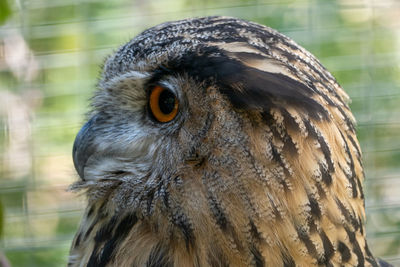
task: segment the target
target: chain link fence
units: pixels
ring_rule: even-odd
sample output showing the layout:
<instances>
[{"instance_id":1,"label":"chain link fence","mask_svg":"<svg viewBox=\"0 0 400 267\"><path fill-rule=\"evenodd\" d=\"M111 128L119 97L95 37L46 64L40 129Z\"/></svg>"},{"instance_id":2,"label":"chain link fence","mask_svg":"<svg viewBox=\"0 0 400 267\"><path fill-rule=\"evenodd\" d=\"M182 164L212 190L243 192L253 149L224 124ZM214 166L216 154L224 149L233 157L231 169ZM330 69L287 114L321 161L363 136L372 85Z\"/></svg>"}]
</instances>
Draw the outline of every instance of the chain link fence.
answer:
<instances>
[{"instance_id":1,"label":"chain link fence","mask_svg":"<svg viewBox=\"0 0 400 267\"><path fill-rule=\"evenodd\" d=\"M4 216L1 249L13 266L62 266L66 264L69 247L81 216L84 202L83 197L67 192L68 185L77 179L73 166L71 154L73 140L81 125L103 61L105 56L146 28L162 22L196 16L217 15L235 16L270 26L289 36L316 56L331 71L353 100L351 107L358 122L358 136L363 150L366 173L365 187L367 214L367 231L370 247L374 254L400 267L400 2L396 0L343 0L327 1L319 0L281 1L243 0L211 1L177 0L137 1L77 0L72 1L56 0L10 0L11 16L0 28L0 199Z\"/></svg>"}]
</instances>

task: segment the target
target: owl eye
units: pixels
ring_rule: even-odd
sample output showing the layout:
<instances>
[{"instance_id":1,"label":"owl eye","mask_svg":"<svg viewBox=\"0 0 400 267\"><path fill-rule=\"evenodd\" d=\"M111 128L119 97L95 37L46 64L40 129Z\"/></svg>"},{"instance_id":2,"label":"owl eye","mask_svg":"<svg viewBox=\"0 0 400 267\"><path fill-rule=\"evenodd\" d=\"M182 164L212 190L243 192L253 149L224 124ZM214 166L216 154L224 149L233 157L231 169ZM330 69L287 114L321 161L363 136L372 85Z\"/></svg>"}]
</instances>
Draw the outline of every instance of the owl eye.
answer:
<instances>
[{"instance_id":1,"label":"owl eye","mask_svg":"<svg viewBox=\"0 0 400 267\"><path fill-rule=\"evenodd\" d=\"M155 86L151 91L150 95L149 104L150 109L153 115L156 120L163 123L168 122L172 120L176 117L178 111L178 107L179 103L174 93L167 89L160 86Z\"/></svg>"}]
</instances>

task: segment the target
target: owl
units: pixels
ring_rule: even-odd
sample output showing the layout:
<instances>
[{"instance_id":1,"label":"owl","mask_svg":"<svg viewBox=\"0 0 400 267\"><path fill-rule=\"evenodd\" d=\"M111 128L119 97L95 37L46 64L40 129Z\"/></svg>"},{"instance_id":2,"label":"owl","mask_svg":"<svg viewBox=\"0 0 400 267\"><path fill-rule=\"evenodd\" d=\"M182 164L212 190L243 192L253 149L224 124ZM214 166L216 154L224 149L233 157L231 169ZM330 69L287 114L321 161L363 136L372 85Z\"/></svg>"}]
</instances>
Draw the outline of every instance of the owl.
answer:
<instances>
[{"instance_id":1,"label":"owl","mask_svg":"<svg viewBox=\"0 0 400 267\"><path fill-rule=\"evenodd\" d=\"M71 187L86 194L87 206L70 251L69 266L194 266L390 266L372 255L366 241L364 199L362 185L364 176L360 147L355 134L355 120L348 106L349 98L334 78L315 57L287 37L268 27L235 18L216 16L169 22L148 29L121 47L106 60L87 122L77 135L73 150L74 165L81 179Z\"/></svg>"}]
</instances>

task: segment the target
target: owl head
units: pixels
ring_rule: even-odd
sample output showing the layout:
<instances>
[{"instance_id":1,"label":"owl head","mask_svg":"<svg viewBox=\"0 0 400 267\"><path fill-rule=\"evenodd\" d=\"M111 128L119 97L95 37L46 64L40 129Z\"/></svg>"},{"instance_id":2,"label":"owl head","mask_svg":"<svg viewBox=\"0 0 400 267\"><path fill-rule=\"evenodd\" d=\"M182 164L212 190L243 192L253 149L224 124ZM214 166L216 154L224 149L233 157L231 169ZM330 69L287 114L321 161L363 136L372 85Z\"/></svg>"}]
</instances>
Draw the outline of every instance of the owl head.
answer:
<instances>
[{"instance_id":1,"label":"owl head","mask_svg":"<svg viewBox=\"0 0 400 267\"><path fill-rule=\"evenodd\" d=\"M252 266L291 266L295 263L301 266L347 263L360 266L365 262L375 262L369 251L365 240L361 153L354 129L354 119L348 106L348 97L332 76L317 59L290 39L270 28L254 23L228 17L207 17L165 23L145 31L120 48L106 60L87 122L77 136L73 150L74 164L81 179L72 187L86 190L88 207L71 251L71 256L76 262L140 266L154 262L183 266Z\"/></svg>"}]
</instances>

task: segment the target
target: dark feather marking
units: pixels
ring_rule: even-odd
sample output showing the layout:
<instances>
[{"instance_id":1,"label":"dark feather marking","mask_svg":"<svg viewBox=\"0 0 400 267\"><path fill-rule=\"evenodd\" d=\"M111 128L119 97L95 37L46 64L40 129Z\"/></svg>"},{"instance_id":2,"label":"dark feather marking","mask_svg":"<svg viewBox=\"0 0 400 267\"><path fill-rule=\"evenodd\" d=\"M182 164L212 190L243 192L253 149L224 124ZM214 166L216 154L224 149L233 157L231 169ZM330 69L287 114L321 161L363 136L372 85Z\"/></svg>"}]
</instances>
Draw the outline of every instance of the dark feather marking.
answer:
<instances>
[{"instance_id":1,"label":"dark feather marking","mask_svg":"<svg viewBox=\"0 0 400 267\"><path fill-rule=\"evenodd\" d=\"M356 179L353 174L353 173L352 169L350 175L349 173L348 175L344 168L340 163L339 165L340 167L345 175L345 176L350 183L351 184L352 196L353 198L357 197L358 193L357 195Z\"/></svg>"},{"instance_id":2,"label":"dark feather marking","mask_svg":"<svg viewBox=\"0 0 400 267\"><path fill-rule=\"evenodd\" d=\"M307 131L312 138L317 140L320 145L321 150L324 156L328 166L327 172L322 171L324 168L321 169L321 165L320 164L320 168L322 175L322 176L327 185L330 185L332 181L331 173L334 172L334 167L333 162L331 156L331 152L325 140L322 136L311 124L309 120L303 120L304 123L307 130Z\"/></svg>"},{"instance_id":3,"label":"dark feather marking","mask_svg":"<svg viewBox=\"0 0 400 267\"><path fill-rule=\"evenodd\" d=\"M321 211L317 200L310 194L308 194L308 197L311 210L311 214L314 216L318 219L321 217Z\"/></svg>"},{"instance_id":4,"label":"dark feather marking","mask_svg":"<svg viewBox=\"0 0 400 267\"><path fill-rule=\"evenodd\" d=\"M253 245L254 246L251 246L250 250L254 258L255 266L258 267L263 267L265 266L265 262L263 257L257 248Z\"/></svg>"},{"instance_id":5,"label":"dark feather marking","mask_svg":"<svg viewBox=\"0 0 400 267\"><path fill-rule=\"evenodd\" d=\"M358 217L358 223L360 226L360 232L363 236L364 234L364 230L363 225L364 225L360 217Z\"/></svg>"},{"instance_id":6,"label":"dark feather marking","mask_svg":"<svg viewBox=\"0 0 400 267\"><path fill-rule=\"evenodd\" d=\"M319 162L318 165L319 165L319 169L321 173L321 177L323 182L327 185L328 185L328 186L332 184L332 177L331 175L321 162Z\"/></svg>"},{"instance_id":7,"label":"dark feather marking","mask_svg":"<svg viewBox=\"0 0 400 267\"><path fill-rule=\"evenodd\" d=\"M323 260L322 264L327 264L330 260L333 255L334 255L335 251L335 250L331 242L324 231L323 230L320 234L320 238L321 238L324 250L324 262Z\"/></svg>"},{"instance_id":8,"label":"dark feather marking","mask_svg":"<svg viewBox=\"0 0 400 267\"><path fill-rule=\"evenodd\" d=\"M157 192L158 196L161 197L163 203L165 208L168 210L170 206L169 201L170 201L169 197L169 193L168 189L165 185L164 182L168 184L171 179L170 175L165 181L163 179L161 182L158 187Z\"/></svg>"},{"instance_id":9,"label":"dark feather marking","mask_svg":"<svg viewBox=\"0 0 400 267\"><path fill-rule=\"evenodd\" d=\"M301 57L296 54L291 54L278 46L274 48L279 51L288 58L289 61L294 62L302 62L305 66L309 68L320 77L324 81L322 84L320 80L315 79L308 71L301 71L301 75L305 75L308 79L306 82L310 88L311 88L328 103L328 105L338 107L328 96L323 93L320 93L320 90L316 88L315 84L319 83L321 85L336 97L339 101L343 103L343 101L336 91L327 85L331 82L331 78L335 83L336 81L332 76L328 75L329 77L328 79L325 74L329 74L326 69L322 66L318 60L314 61L326 72L322 72L316 69L313 65L308 63ZM294 75L299 76L299 70L289 65L285 67L288 67Z\"/></svg>"},{"instance_id":10,"label":"dark feather marking","mask_svg":"<svg viewBox=\"0 0 400 267\"><path fill-rule=\"evenodd\" d=\"M115 232L114 236L112 236L112 231L114 228L117 221L117 216L113 216L108 223L101 228L96 234L95 239L94 237L95 243L95 247L88 262L88 266L104 266L108 262L111 255L115 248L116 243L118 238L128 233L125 228L127 223L126 220L131 217L129 215L123 219L118 226ZM101 255L99 255L98 250L101 243L107 241L103 248ZM136 223L136 221L132 219L132 224Z\"/></svg>"},{"instance_id":11,"label":"dark feather marking","mask_svg":"<svg viewBox=\"0 0 400 267\"><path fill-rule=\"evenodd\" d=\"M99 219L103 219L103 218L107 217L108 214L107 213L106 207L107 203L105 200L100 206L97 212L98 216Z\"/></svg>"},{"instance_id":12,"label":"dark feather marking","mask_svg":"<svg viewBox=\"0 0 400 267\"><path fill-rule=\"evenodd\" d=\"M315 71L319 76L321 78L325 80L325 82L320 84L332 94L342 103L344 104L347 109L348 109L348 107L341 97L338 94L334 89L330 88L327 84L331 82L325 77L324 73L321 72L317 70L310 64L309 64L303 60L304 59L295 55L296 61L300 61L302 62L308 67ZM331 101L327 95L319 93L329 105L334 106L338 109L341 114L345 119L346 124L349 128L350 130L354 132L354 125L352 121L347 117L341 106L337 105L333 102ZM306 72L302 72L304 76L305 74L311 82L308 83L310 87L314 88L314 90L319 91L315 87L314 83L319 82L315 78ZM281 50L289 59L291 54L285 54L286 51L279 48L280 47L275 47L275 49L280 50ZM318 60L316 60L316 61L323 70L326 70ZM337 81L331 76L330 78L334 80L335 83Z\"/></svg>"},{"instance_id":13,"label":"dark feather marking","mask_svg":"<svg viewBox=\"0 0 400 267\"><path fill-rule=\"evenodd\" d=\"M255 242L259 242L262 238L261 235L253 221L250 218L250 232Z\"/></svg>"},{"instance_id":14,"label":"dark feather marking","mask_svg":"<svg viewBox=\"0 0 400 267\"><path fill-rule=\"evenodd\" d=\"M289 171L286 167L280 155L280 154L274 145L271 144L271 149L273 160L277 162L282 168L286 177L290 177L290 175ZM275 177L278 179L280 184L283 185L284 188L287 193L289 190L289 188L287 184L286 183L285 179L283 179L279 176Z\"/></svg>"},{"instance_id":15,"label":"dark feather marking","mask_svg":"<svg viewBox=\"0 0 400 267\"><path fill-rule=\"evenodd\" d=\"M118 218L115 214L109 221L109 222L102 226L97 232L94 238L94 239L96 243L100 243L107 240L111 238L112 234L112 232L118 219Z\"/></svg>"},{"instance_id":16,"label":"dark feather marking","mask_svg":"<svg viewBox=\"0 0 400 267\"><path fill-rule=\"evenodd\" d=\"M272 127L274 130L274 135L280 136L277 132L276 127L276 123L271 113L270 114L270 110L266 111L265 110L262 114L262 117L265 122L271 129L272 132Z\"/></svg>"},{"instance_id":17,"label":"dark feather marking","mask_svg":"<svg viewBox=\"0 0 400 267\"><path fill-rule=\"evenodd\" d=\"M105 243L102 249L100 258L95 258L99 261L95 262L96 267L97 266L104 266L109 263L112 258L113 255L117 245L118 245L118 241L117 238L114 237Z\"/></svg>"},{"instance_id":18,"label":"dark feather marking","mask_svg":"<svg viewBox=\"0 0 400 267\"><path fill-rule=\"evenodd\" d=\"M173 265L171 261L170 261L164 248L163 248L159 245L158 245L154 247L153 248L150 253L149 257L146 263L146 267L172 267Z\"/></svg>"},{"instance_id":19,"label":"dark feather marking","mask_svg":"<svg viewBox=\"0 0 400 267\"><path fill-rule=\"evenodd\" d=\"M346 124L350 130L354 133L355 131L355 127L353 123L346 115L342 108L339 106L337 106L337 108L343 117L346 123Z\"/></svg>"},{"instance_id":20,"label":"dark feather marking","mask_svg":"<svg viewBox=\"0 0 400 267\"><path fill-rule=\"evenodd\" d=\"M284 122L286 129L290 129L297 132L300 130L299 125L287 110L283 108L279 108L281 113L284 118ZM289 134L287 130L286 132L286 137L284 141L284 149L286 149L289 154L294 155L298 154L298 150L292 138Z\"/></svg>"},{"instance_id":21,"label":"dark feather marking","mask_svg":"<svg viewBox=\"0 0 400 267\"><path fill-rule=\"evenodd\" d=\"M103 247L100 258L98 259L97 266L104 266L111 261L115 254L116 249L118 249L118 245L123 241L128 234L132 228L138 221L136 214L128 214L121 220L116 228L114 233L111 238L107 238L107 240ZM111 230L109 234L112 234Z\"/></svg>"},{"instance_id":22,"label":"dark feather marking","mask_svg":"<svg viewBox=\"0 0 400 267\"><path fill-rule=\"evenodd\" d=\"M172 223L180 229L180 230L183 235L186 245L186 247L189 251L189 247L194 247L195 237L193 233L193 229L188 217L187 217L185 213L183 213L182 208L176 204L173 210L172 219Z\"/></svg>"},{"instance_id":23,"label":"dark feather marking","mask_svg":"<svg viewBox=\"0 0 400 267\"><path fill-rule=\"evenodd\" d=\"M309 253L313 258L318 259L317 249L311 240L306 230L302 229L301 227L297 227L297 232L299 239L303 242L306 247L306 248Z\"/></svg>"},{"instance_id":24,"label":"dark feather marking","mask_svg":"<svg viewBox=\"0 0 400 267\"><path fill-rule=\"evenodd\" d=\"M206 172L202 177L203 183L206 186L207 190L209 208L214 218L217 225L219 226L222 231L226 233L228 230L229 223L227 218L222 207L221 206L219 201L214 194L215 193L210 192L208 186L214 184L216 180L220 178L218 173L214 172L210 173ZM246 202L251 206L251 202L247 196L244 196ZM234 168L229 171L231 171L231 175L234 176L236 170L233 170L236 168ZM242 194L244 193L240 188L238 194ZM215 159L216 158L212 157L211 161L214 161Z\"/></svg>"},{"instance_id":25,"label":"dark feather marking","mask_svg":"<svg viewBox=\"0 0 400 267\"><path fill-rule=\"evenodd\" d=\"M95 220L89 227L84 236L84 239L87 239L91 233L94 227L97 223L97 220Z\"/></svg>"},{"instance_id":26,"label":"dark feather marking","mask_svg":"<svg viewBox=\"0 0 400 267\"><path fill-rule=\"evenodd\" d=\"M352 136L351 135L347 135L348 138L352 144L355 149L356 149L357 153L357 158L359 162L360 165L363 166L363 163L361 159L361 152L356 142Z\"/></svg>"},{"instance_id":27,"label":"dark feather marking","mask_svg":"<svg viewBox=\"0 0 400 267\"><path fill-rule=\"evenodd\" d=\"M265 261L260 252L255 248L255 244L259 244L262 240L263 239L261 235L253 221L250 218L250 231L252 239L253 246L256 251L252 251L253 254L255 258L256 266L265 266Z\"/></svg>"},{"instance_id":28,"label":"dark feather marking","mask_svg":"<svg viewBox=\"0 0 400 267\"><path fill-rule=\"evenodd\" d=\"M130 213L124 217L125 218L121 220L117 227L115 231L115 236L122 237L128 234L129 232L138 221L138 218L136 214L134 213Z\"/></svg>"},{"instance_id":29,"label":"dark feather marking","mask_svg":"<svg viewBox=\"0 0 400 267\"><path fill-rule=\"evenodd\" d=\"M261 108L266 111L275 105L276 101L283 101L289 104L305 109L311 117L318 117L317 114L326 115L325 111L321 105L310 97L309 96L311 93L308 87L301 83L281 74L274 74L265 72L247 67L243 69L233 69L230 78L227 73L225 77L221 76L217 77L217 82L222 83L221 92L229 98L234 106L238 108L255 109ZM231 85L239 85L243 90L239 91L231 88Z\"/></svg>"},{"instance_id":30,"label":"dark feather marking","mask_svg":"<svg viewBox=\"0 0 400 267\"><path fill-rule=\"evenodd\" d=\"M358 194L357 193L357 189L356 180L358 180L356 176L354 163L352 155L349 148L346 140L342 132L339 130L340 133L344 144L345 151L350 161L349 164L350 169L351 173L350 176L346 176L351 184L352 188L353 198L356 198ZM361 189L362 191L362 188Z\"/></svg>"},{"instance_id":31,"label":"dark feather marking","mask_svg":"<svg viewBox=\"0 0 400 267\"><path fill-rule=\"evenodd\" d=\"M216 199L210 194L209 198L210 209L213 215L216 220L216 222L223 231L225 231L227 226L227 219L220 205Z\"/></svg>"},{"instance_id":32,"label":"dark feather marking","mask_svg":"<svg viewBox=\"0 0 400 267\"><path fill-rule=\"evenodd\" d=\"M283 161L280 154L277 149L273 144L271 141L271 148L272 156L273 160L279 164L282 168L286 177L290 177L291 176L289 171L287 167ZM270 128L275 138L280 138L280 134L277 131L276 127L275 122L271 114L267 112L262 112L262 116L264 120ZM289 188L284 179L280 179L280 177L277 177L279 181L279 182L284 188L286 192L290 191Z\"/></svg>"},{"instance_id":33,"label":"dark feather marking","mask_svg":"<svg viewBox=\"0 0 400 267\"><path fill-rule=\"evenodd\" d=\"M370 264L371 264L371 266L375 267L379 267L379 266L374 258L372 257L367 256L366 258L365 256L365 260Z\"/></svg>"},{"instance_id":34,"label":"dark feather marking","mask_svg":"<svg viewBox=\"0 0 400 267\"><path fill-rule=\"evenodd\" d=\"M231 237L236 246L239 251L243 251L243 246L240 241L238 237L234 228L228 220L222 209L217 201L213 197L209 197L210 202L210 208L215 218L217 223L220 227L223 232L228 236Z\"/></svg>"},{"instance_id":35,"label":"dark feather marking","mask_svg":"<svg viewBox=\"0 0 400 267\"><path fill-rule=\"evenodd\" d=\"M334 167L333 162L331 157L331 153L329 148L324 138L320 135L319 134L318 139L317 139L321 147L321 149L326 159L328 166L328 170L330 173L334 172Z\"/></svg>"},{"instance_id":36,"label":"dark feather marking","mask_svg":"<svg viewBox=\"0 0 400 267\"><path fill-rule=\"evenodd\" d=\"M300 62L309 68L323 80L323 82L321 82L313 77L314 76L310 75L308 70L306 71L302 71L302 74L307 76L307 77L314 88L315 91L320 91L315 87L314 83L318 82L326 89L335 96L336 99L343 103L343 101L336 91L327 85L332 81L329 78L334 78L330 76L328 79L325 75L325 73L320 71L315 68L313 64L310 64L305 61L303 57L301 57L297 54L292 54L285 50L280 48L279 46L278 46L274 48L279 51L291 61L296 62ZM323 94L318 94L320 95L326 100L328 104L334 106L338 106L324 94L322 93ZM315 61L323 70L327 72L325 68L317 61L319 60L315 60Z\"/></svg>"},{"instance_id":37,"label":"dark feather marking","mask_svg":"<svg viewBox=\"0 0 400 267\"><path fill-rule=\"evenodd\" d=\"M356 180L357 187L360 193L360 198L363 199L364 199L364 197L363 188L359 177L355 177L355 182Z\"/></svg>"},{"instance_id":38,"label":"dark feather marking","mask_svg":"<svg viewBox=\"0 0 400 267\"><path fill-rule=\"evenodd\" d=\"M331 81L325 77L322 72L316 69L313 65L306 62L303 57L301 57L297 54L290 53L289 51L283 49L277 45L277 46L273 48L277 50L290 61L293 62L299 62L306 66L307 67L314 73L318 75L324 82L324 83L328 83ZM310 75L306 75L310 77L308 77L311 81L315 81L315 79ZM332 92L335 91L328 87L326 87L327 90L331 92ZM308 71L307 69L307 72L302 72L303 74L307 74Z\"/></svg>"},{"instance_id":39,"label":"dark feather marking","mask_svg":"<svg viewBox=\"0 0 400 267\"><path fill-rule=\"evenodd\" d=\"M316 85L317 83L321 85L336 97L341 103L345 104L341 98L337 93L335 89L333 90L328 86L329 82L328 80L328 83L322 82L316 79L310 74L307 72L302 72L310 81L308 82L309 86L313 88L316 91L320 92L320 90L316 88ZM329 97L329 96L324 93L319 93L320 96L326 101L328 105L335 107L338 107L338 105L332 101Z\"/></svg>"},{"instance_id":40,"label":"dark feather marking","mask_svg":"<svg viewBox=\"0 0 400 267\"><path fill-rule=\"evenodd\" d=\"M289 135L286 130L284 133L283 131L283 137L281 137L284 144L283 149L284 150L286 150L288 154L290 154L294 155L298 154L298 151L290 135ZM274 133L274 136L281 136L281 134L279 133L277 128L276 125L270 125L268 126L272 126L271 129Z\"/></svg>"},{"instance_id":41,"label":"dark feather marking","mask_svg":"<svg viewBox=\"0 0 400 267\"><path fill-rule=\"evenodd\" d=\"M353 245L353 249L352 250L356 255L358 259L358 263L357 267L363 267L364 265L364 256L358 243L355 237L355 233L345 226L344 228L349 238L350 243Z\"/></svg>"},{"instance_id":42,"label":"dark feather marking","mask_svg":"<svg viewBox=\"0 0 400 267\"><path fill-rule=\"evenodd\" d=\"M288 110L283 107L279 108L279 109L281 113L284 118L284 122L287 129L298 130L300 130L300 126L298 122L295 119L288 111Z\"/></svg>"},{"instance_id":43,"label":"dark feather marking","mask_svg":"<svg viewBox=\"0 0 400 267\"><path fill-rule=\"evenodd\" d=\"M163 202L167 210L168 208L169 210L169 194L167 190L163 195Z\"/></svg>"},{"instance_id":44,"label":"dark feather marking","mask_svg":"<svg viewBox=\"0 0 400 267\"><path fill-rule=\"evenodd\" d=\"M88 262L87 267L98 267L99 265L98 266L99 259L98 250L99 244L95 244L94 248L92 252Z\"/></svg>"},{"instance_id":45,"label":"dark feather marking","mask_svg":"<svg viewBox=\"0 0 400 267\"><path fill-rule=\"evenodd\" d=\"M367 261L374 267L379 267L379 266L376 261L372 254L371 253L368 246L367 242L365 242L365 244L364 249L367 255L366 260ZM386 265L389 267L390 267L390 265Z\"/></svg>"},{"instance_id":46,"label":"dark feather marking","mask_svg":"<svg viewBox=\"0 0 400 267\"><path fill-rule=\"evenodd\" d=\"M320 148L323 153L326 160L328 166L328 170L330 173L334 172L334 167L333 162L331 156L331 152L329 148L327 143L324 138L320 133L317 133L317 140L320 145ZM311 126L311 128L313 128L311 125L311 124L306 124L306 128L307 126L307 125ZM308 131L310 128L307 128Z\"/></svg>"},{"instance_id":47,"label":"dark feather marking","mask_svg":"<svg viewBox=\"0 0 400 267\"><path fill-rule=\"evenodd\" d=\"M153 201L155 192L155 189L153 189L149 191L148 192L146 195L147 199L146 203L147 207L147 213L150 214L151 214L152 210Z\"/></svg>"},{"instance_id":48,"label":"dark feather marking","mask_svg":"<svg viewBox=\"0 0 400 267\"><path fill-rule=\"evenodd\" d=\"M80 245L82 233L80 232L77 236L75 240L74 247L73 245L74 248L79 246Z\"/></svg>"},{"instance_id":49,"label":"dark feather marking","mask_svg":"<svg viewBox=\"0 0 400 267\"><path fill-rule=\"evenodd\" d=\"M350 211L346 209L346 208L342 202L339 199L335 198L337 205L339 208L341 212L344 216L347 222L348 222L353 226L355 231L357 231L360 227L360 226L356 218L353 213L350 213Z\"/></svg>"},{"instance_id":50,"label":"dark feather marking","mask_svg":"<svg viewBox=\"0 0 400 267\"><path fill-rule=\"evenodd\" d=\"M308 119L303 119L303 122L305 126L309 136L314 139L318 139L318 134L317 130L313 127Z\"/></svg>"},{"instance_id":51,"label":"dark feather marking","mask_svg":"<svg viewBox=\"0 0 400 267\"><path fill-rule=\"evenodd\" d=\"M343 242L339 241L338 244L338 250L340 253L342 258L342 262L344 263L349 261L351 257L351 253L349 249Z\"/></svg>"},{"instance_id":52,"label":"dark feather marking","mask_svg":"<svg viewBox=\"0 0 400 267\"><path fill-rule=\"evenodd\" d=\"M294 260L289 253L282 253L283 266L286 267L295 267L296 265Z\"/></svg>"},{"instance_id":53,"label":"dark feather marking","mask_svg":"<svg viewBox=\"0 0 400 267\"><path fill-rule=\"evenodd\" d=\"M93 214L95 207L94 209L94 205L92 205L89 210L87 214L87 217L91 217L92 213Z\"/></svg>"}]
</instances>

